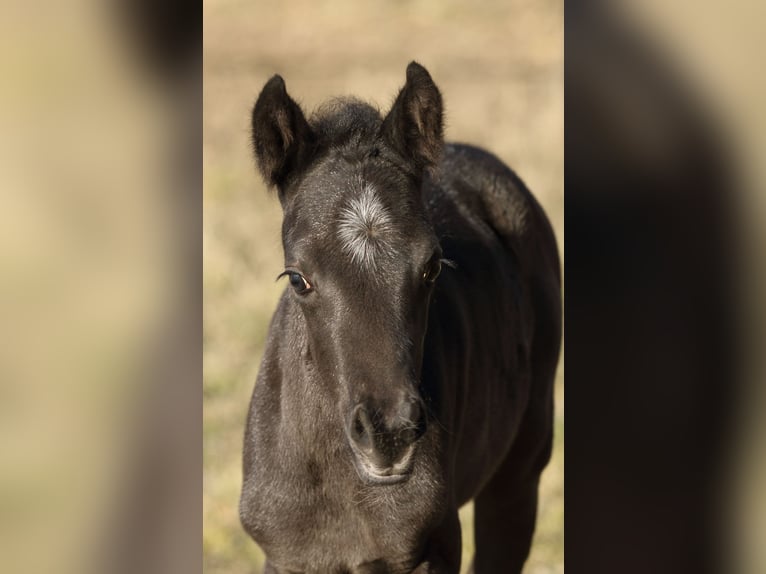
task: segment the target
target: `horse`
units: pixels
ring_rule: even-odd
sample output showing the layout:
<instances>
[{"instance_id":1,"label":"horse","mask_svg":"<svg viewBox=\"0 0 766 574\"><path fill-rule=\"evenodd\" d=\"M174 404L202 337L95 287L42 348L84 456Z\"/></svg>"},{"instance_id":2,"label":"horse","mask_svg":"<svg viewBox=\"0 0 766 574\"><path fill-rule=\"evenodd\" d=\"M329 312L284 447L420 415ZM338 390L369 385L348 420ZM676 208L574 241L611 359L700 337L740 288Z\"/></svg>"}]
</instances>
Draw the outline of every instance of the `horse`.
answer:
<instances>
[{"instance_id":1,"label":"horse","mask_svg":"<svg viewBox=\"0 0 766 574\"><path fill-rule=\"evenodd\" d=\"M474 500L475 553L471 568L476 574L520 572L527 559L535 527L540 474L551 457L553 429L553 385L561 344L561 270L554 233L544 211L518 176L495 156L474 146L444 143L442 96L428 71L414 60L406 68L406 81L386 115L356 98L336 98L322 105L308 118L287 92L284 78L275 74L263 87L252 110L252 142L258 170L281 203L286 286L273 315L247 417L243 454L243 480L238 513L243 527L266 554L266 574L459 573L461 561L460 506Z\"/></svg>"}]
</instances>

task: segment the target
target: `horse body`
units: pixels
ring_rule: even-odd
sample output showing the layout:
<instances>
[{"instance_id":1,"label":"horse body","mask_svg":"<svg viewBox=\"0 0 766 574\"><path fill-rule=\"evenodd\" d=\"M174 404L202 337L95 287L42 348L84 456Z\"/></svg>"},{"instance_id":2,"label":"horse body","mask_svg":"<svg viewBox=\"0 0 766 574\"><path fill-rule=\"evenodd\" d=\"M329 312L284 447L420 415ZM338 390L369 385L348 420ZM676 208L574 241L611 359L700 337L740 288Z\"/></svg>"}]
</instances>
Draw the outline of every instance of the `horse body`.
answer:
<instances>
[{"instance_id":1,"label":"horse body","mask_svg":"<svg viewBox=\"0 0 766 574\"><path fill-rule=\"evenodd\" d=\"M386 119L364 104L348 100L306 122L278 79L266 85L253 112L255 153L264 176L279 189L284 212L283 241L289 282L273 318L248 416L244 453L244 477L240 511L243 526L267 553L267 572L338 573L457 573L461 548L458 507L475 499L476 572L519 572L527 555L534 527L539 476L550 456L552 433L552 385L559 352L561 322L559 260L552 231L542 210L520 180L495 157L477 148L441 143L441 99L424 68L410 64L407 83Z\"/></svg>"}]
</instances>

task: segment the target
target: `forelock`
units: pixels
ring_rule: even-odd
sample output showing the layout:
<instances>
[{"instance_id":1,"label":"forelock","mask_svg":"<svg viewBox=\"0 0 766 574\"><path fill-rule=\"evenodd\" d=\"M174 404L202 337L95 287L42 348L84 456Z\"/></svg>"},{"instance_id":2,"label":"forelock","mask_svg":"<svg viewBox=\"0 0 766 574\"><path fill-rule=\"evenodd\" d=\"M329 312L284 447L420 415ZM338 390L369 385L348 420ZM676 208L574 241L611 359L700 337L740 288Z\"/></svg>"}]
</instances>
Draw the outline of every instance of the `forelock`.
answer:
<instances>
[{"instance_id":1,"label":"forelock","mask_svg":"<svg viewBox=\"0 0 766 574\"><path fill-rule=\"evenodd\" d=\"M317 135L322 145L330 147L335 146L341 146L366 140L373 141L379 132L382 121L379 111L369 104L354 98L334 98L326 102L319 107L310 118L310 124Z\"/></svg>"}]
</instances>

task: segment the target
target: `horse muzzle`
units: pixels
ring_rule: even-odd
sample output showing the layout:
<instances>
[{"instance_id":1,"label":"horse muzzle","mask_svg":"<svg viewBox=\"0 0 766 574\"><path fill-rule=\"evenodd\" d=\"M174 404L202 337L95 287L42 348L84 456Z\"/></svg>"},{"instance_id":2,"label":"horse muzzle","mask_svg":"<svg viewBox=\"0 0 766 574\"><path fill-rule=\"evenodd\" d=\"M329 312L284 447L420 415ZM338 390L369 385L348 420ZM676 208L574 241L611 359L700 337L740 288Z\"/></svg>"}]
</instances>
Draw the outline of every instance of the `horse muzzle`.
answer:
<instances>
[{"instance_id":1,"label":"horse muzzle","mask_svg":"<svg viewBox=\"0 0 766 574\"><path fill-rule=\"evenodd\" d=\"M407 480L411 474L414 466L417 441L426 431L425 410L418 400L407 399L400 404L392 417L386 417L384 411L361 404L354 407L349 418L347 433L354 456L355 467L361 479L368 484L395 484Z\"/></svg>"}]
</instances>

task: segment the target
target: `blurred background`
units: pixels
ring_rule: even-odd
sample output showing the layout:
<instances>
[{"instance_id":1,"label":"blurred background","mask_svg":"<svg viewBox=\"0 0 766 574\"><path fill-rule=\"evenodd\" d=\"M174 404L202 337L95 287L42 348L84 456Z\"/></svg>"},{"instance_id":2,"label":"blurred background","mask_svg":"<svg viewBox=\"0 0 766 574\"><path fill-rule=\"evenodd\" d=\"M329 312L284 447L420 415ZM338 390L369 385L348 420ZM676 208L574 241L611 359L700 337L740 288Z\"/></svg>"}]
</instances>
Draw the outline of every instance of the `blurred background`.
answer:
<instances>
[{"instance_id":1,"label":"blurred background","mask_svg":"<svg viewBox=\"0 0 766 574\"><path fill-rule=\"evenodd\" d=\"M566 561L571 573L766 572L766 393L764 387L766 292L766 150L765 4L758 1L578 1L562 2L459 3L428 1L359 3L195 2L175 0L0 1L0 572L142 573L255 571L261 556L236 523L243 421L278 285L271 280L280 269L279 210L256 176L248 145L250 107L266 78L278 71L291 92L309 111L330 95L353 94L387 107L402 82L407 61L415 57L428 67L446 96L448 137L485 145L516 169L545 205L562 245L562 209L566 203L567 466ZM560 372L556 454L544 477L544 501L529 570L562 571L562 409ZM562 87L562 19L566 28L566 99ZM566 149L566 194L562 203L562 140ZM203 281L206 349L203 382Z\"/></svg>"},{"instance_id":2,"label":"blurred background","mask_svg":"<svg viewBox=\"0 0 766 574\"><path fill-rule=\"evenodd\" d=\"M263 84L276 72L284 77L289 94L309 113L332 96L353 95L387 110L404 81L406 65L414 58L428 69L444 96L447 140L472 143L490 150L517 171L544 207L554 227L563 256L563 112L563 1L532 2L524 0L474 3L434 0L380 3L345 0L331 2L206 0L204 15L204 252L204 571L211 573L257 573L264 556L240 526L237 508L241 479L241 452L245 417L270 319L284 284L273 280L282 269L281 210L275 196L267 192L256 171L250 145L250 111ZM557 409L553 460L543 474L537 531L527 569L531 573L563 572L564 550L563 514L564 442L563 352L556 384ZM464 569L473 553L472 506L462 509Z\"/></svg>"}]
</instances>

